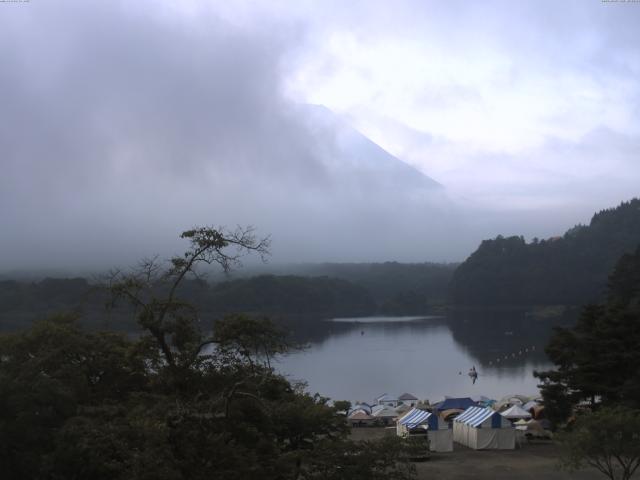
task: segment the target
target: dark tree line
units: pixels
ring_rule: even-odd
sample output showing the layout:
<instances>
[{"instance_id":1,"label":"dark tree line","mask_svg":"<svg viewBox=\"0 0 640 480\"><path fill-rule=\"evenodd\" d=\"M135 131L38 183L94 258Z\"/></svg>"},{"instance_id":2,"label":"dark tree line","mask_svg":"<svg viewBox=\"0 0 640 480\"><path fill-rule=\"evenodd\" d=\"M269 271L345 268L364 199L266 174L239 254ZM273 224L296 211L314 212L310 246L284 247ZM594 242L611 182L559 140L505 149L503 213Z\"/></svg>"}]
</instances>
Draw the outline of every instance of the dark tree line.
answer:
<instances>
[{"instance_id":1,"label":"dark tree line","mask_svg":"<svg viewBox=\"0 0 640 480\"><path fill-rule=\"evenodd\" d=\"M577 405L587 405L593 408L608 406L624 406L635 409L640 409L640 301L640 247L632 254L625 254L619 260L610 278L606 303L585 306L574 328L558 328L546 349L548 357L557 367L553 370L535 374L542 380L542 390L548 415L558 422L562 422L572 415Z\"/></svg>"},{"instance_id":2,"label":"dark tree line","mask_svg":"<svg viewBox=\"0 0 640 480\"><path fill-rule=\"evenodd\" d=\"M492 306L499 305L579 305L602 300L606 289L607 277L622 254L633 252L640 242L640 200L634 199L615 208L602 211L594 215L588 226L579 225L566 232L564 236L541 240L535 239L528 244L523 237L501 237L483 241L477 250L455 270L451 284L451 298L455 304Z\"/></svg>"},{"instance_id":3,"label":"dark tree line","mask_svg":"<svg viewBox=\"0 0 640 480\"><path fill-rule=\"evenodd\" d=\"M181 297L208 316L221 317L228 313L267 314L278 320L282 319L291 328L302 330L310 328L318 320L333 317L363 316L377 314L402 315L417 315L429 313L435 306L442 305L453 270L451 265L386 263L382 264L321 264L300 272L311 276L293 275L260 275L229 280L212 281L208 278L186 278L177 287ZM14 330L27 327L36 319L61 311L78 313L82 323L92 328L108 328L122 330L132 330L138 328L131 320L130 308L123 306L104 312L104 305L109 299L107 293L83 278L63 279L47 278L36 282L0 281L0 330Z\"/></svg>"}]
</instances>

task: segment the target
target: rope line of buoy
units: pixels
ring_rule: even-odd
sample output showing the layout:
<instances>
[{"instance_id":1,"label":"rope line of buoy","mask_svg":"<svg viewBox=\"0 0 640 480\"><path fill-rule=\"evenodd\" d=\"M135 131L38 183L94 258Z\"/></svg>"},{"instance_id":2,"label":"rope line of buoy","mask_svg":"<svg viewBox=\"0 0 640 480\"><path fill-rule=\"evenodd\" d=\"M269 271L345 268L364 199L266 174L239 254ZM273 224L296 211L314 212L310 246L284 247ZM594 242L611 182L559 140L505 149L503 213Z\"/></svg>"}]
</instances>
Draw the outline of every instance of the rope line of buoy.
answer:
<instances>
[{"instance_id":1,"label":"rope line of buoy","mask_svg":"<svg viewBox=\"0 0 640 480\"><path fill-rule=\"evenodd\" d=\"M510 354L504 355L504 356L501 360L501 357L498 357L495 361L496 365L502 361L506 361L510 359L511 358L517 358L517 356L521 356L521 355L536 351L536 349L535 345L530 346L532 347L527 347L518 351L517 354L514 352ZM489 361L489 366L492 366L494 363L494 361Z\"/></svg>"}]
</instances>

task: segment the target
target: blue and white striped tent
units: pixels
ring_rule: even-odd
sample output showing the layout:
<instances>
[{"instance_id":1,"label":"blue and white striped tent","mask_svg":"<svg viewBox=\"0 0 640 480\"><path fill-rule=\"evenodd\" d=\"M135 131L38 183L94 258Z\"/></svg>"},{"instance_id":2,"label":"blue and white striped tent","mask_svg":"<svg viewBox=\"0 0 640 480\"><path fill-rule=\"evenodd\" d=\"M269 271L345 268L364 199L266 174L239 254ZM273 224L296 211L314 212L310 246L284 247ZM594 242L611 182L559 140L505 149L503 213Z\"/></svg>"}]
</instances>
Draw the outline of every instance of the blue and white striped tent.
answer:
<instances>
[{"instance_id":1,"label":"blue and white striped tent","mask_svg":"<svg viewBox=\"0 0 640 480\"><path fill-rule=\"evenodd\" d=\"M487 407L470 407L453 420L453 441L474 449L515 449L515 431L510 421L503 417L499 412Z\"/></svg>"},{"instance_id":2,"label":"blue and white striped tent","mask_svg":"<svg viewBox=\"0 0 640 480\"><path fill-rule=\"evenodd\" d=\"M397 420L397 434L404 437L417 433L426 433L428 436L431 450L440 452L453 451L453 437L450 423L446 422L441 419L437 415L427 411L414 408Z\"/></svg>"}]
</instances>

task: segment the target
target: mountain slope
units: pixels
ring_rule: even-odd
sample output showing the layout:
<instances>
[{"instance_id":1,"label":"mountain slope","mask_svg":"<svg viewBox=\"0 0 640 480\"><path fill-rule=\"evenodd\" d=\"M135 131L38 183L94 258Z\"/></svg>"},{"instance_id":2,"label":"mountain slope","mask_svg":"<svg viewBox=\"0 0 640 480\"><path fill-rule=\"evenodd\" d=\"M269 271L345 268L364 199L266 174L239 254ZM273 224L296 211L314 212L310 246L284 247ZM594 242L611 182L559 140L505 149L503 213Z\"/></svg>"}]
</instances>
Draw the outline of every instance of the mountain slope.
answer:
<instances>
[{"instance_id":1,"label":"mountain slope","mask_svg":"<svg viewBox=\"0 0 640 480\"><path fill-rule=\"evenodd\" d=\"M389 153L326 107L319 105L307 105L303 110L309 121L310 128L324 144L321 149L323 163L336 174L342 175L352 181L356 181L361 184L367 184L375 188L383 187L404 189L425 189L429 190L441 188L440 184L426 175Z\"/></svg>"},{"instance_id":2,"label":"mountain slope","mask_svg":"<svg viewBox=\"0 0 640 480\"><path fill-rule=\"evenodd\" d=\"M452 301L457 304L473 305L583 304L601 299L606 287L608 275L622 254L633 252L640 243L640 199L633 199L612 209L604 210L594 215L588 226L579 225L567 231L564 236L526 243L523 237L501 237L483 241L477 250L455 271L451 285Z\"/></svg>"}]
</instances>

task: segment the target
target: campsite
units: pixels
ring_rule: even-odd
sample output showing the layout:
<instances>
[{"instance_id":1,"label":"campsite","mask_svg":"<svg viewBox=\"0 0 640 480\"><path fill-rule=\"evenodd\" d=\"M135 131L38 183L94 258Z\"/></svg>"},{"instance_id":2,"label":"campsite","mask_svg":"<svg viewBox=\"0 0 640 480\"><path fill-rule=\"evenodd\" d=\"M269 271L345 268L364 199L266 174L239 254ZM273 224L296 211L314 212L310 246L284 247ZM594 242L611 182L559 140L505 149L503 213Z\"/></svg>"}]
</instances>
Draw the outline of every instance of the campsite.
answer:
<instances>
[{"instance_id":1,"label":"campsite","mask_svg":"<svg viewBox=\"0 0 640 480\"><path fill-rule=\"evenodd\" d=\"M513 480L537 480L542 478L552 480L596 480L602 478L601 474L591 468L571 473L560 469L559 466L557 445L550 440L532 440L520 448L512 450L474 450L455 443L452 452L431 452L429 460L415 463L417 471L417 480ZM351 438L357 441L375 439L397 434L394 428L373 427L352 429Z\"/></svg>"},{"instance_id":2,"label":"campsite","mask_svg":"<svg viewBox=\"0 0 640 480\"><path fill-rule=\"evenodd\" d=\"M495 400L482 396L468 397L447 397L432 404L427 401L418 401L415 396L405 393L397 396L386 393L373 400L373 405L358 401L346 414L347 423L351 425L351 438L355 441L364 441L391 436L406 438L428 438L429 451L425 458L415 462L418 479L449 479L453 480L472 479L536 479L540 478L561 479L598 479L601 474L594 469L586 468L571 472L559 468L559 447L553 439L550 422L545 418L543 406L539 400L516 394ZM386 411L384 421L374 415L378 411ZM400 398L410 399L410 409Z\"/></svg>"}]
</instances>

